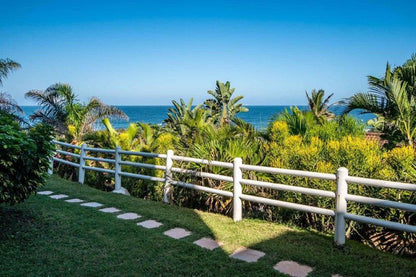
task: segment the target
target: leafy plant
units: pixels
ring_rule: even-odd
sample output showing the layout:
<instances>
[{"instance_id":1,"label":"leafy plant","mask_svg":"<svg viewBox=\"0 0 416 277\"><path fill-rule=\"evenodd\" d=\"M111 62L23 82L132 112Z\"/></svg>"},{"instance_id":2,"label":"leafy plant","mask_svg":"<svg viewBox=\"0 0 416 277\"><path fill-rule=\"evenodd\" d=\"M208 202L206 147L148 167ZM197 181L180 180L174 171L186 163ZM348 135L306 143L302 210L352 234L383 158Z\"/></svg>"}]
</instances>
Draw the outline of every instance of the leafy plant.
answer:
<instances>
[{"instance_id":1,"label":"leafy plant","mask_svg":"<svg viewBox=\"0 0 416 277\"><path fill-rule=\"evenodd\" d=\"M230 82L223 83L217 80L216 83L216 87L215 91L210 90L207 92L215 98L206 100L204 103L206 107L210 112L213 118L215 123L221 126L224 125L229 125L233 119L238 113L243 112L248 112L248 108L244 107L241 103L237 103L244 97L240 95L232 98L235 88L230 88Z\"/></svg>"},{"instance_id":2,"label":"leafy plant","mask_svg":"<svg viewBox=\"0 0 416 277\"><path fill-rule=\"evenodd\" d=\"M8 203L11 205L22 202L35 192L38 186L42 185L46 182L47 170L49 166L49 159L52 155L53 145L51 141L53 133L51 127L46 125L37 125L28 131L22 131L17 123L12 116L3 112L0 112L0 173L0 203Z\"/></svg>"},{"instance_id":3,"label":"leafy plant","mask_svg":"<svg viewBox=\"0 0 416 277\"><path fill-rule=\"evenodd\" d=\"M368 76L369 92L365 93L358 93L349 98L341 102L346 105L345 113L358 109L362 110L362 113L372 113L378 116L377 124L373 124L379 131L383 132L385 136L393 145L396 141L405 143L412 146L416 138L416 91L415 87L416 81L416 57L415 55L402 66L397 67L392 70L389 64L387 64L384 77L380 78L372 76Z\"/></svg>"},{"instance_id":4,"label":"leafy plant","mask_svg":"<svg viewBox=\"0 0 416 277\"><path fill-rule=\"evenodd\" d=\"M2 85L4 80L5 79L7 78L9 73L14 70L21 68L21 65L18 63L12 60L7 58L8 59L0 59L0 85Z\"/></svg>"},{"instance_id":5,"label":"leafy plant","mask_svg":"<svg viewBox=\"0 0 416 277\"><path fill-rule=\"evenodd\" d=\"M37 110L30 116L31 120L38 121L52 125L59 134L65 136L67 140L77 143L81 141L83 137L86 133L94 130L94 124L98 121L108 117L114 117L124 119L128 119L127 115L119 109L115 107L106 105L99 98L94 97L85 105L79 102L76 95L72 92L72 88L67 84L62 84L58 83L49 87L44 91L36 90L32 90L26 93L25 96L36 101L41 108Z\"/></svg>"},{"instance_id":6,"label":"leafy plant","mask_svg":"<svg viewBox=\"0 0 416 277\"><path fill-rule=\"evenodd\" d=\"M334 118L334 114L328 110L329 106L328 104L330 99L333 95L333 93L328 96L329 97L324 98L325 96L325 91L321 89L317 91L315 90L314 89L311 93L311 97L306 91L306 96L308 101L308 105L310 110L314 116L315 119L317 123L322 124L331 119Z\"/></svg>"}]
</instances>

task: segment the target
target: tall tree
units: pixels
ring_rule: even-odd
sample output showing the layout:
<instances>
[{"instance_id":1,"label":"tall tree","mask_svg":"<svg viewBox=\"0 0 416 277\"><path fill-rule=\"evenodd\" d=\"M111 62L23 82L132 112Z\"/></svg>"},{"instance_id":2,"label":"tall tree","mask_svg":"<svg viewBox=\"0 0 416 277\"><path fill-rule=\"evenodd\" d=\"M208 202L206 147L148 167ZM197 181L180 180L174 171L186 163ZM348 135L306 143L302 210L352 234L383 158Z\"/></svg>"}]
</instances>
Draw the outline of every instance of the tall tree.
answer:
<instances>
[{"instance_id":1,"label":"tall tree","mask_svg":"<svg viewBox=\"0 0 416 277\"><path fill-rule=\"evenodd\" d=\"M334 118L334 114L327 109L329 109L329 105L328 104L330 99L333 95L333 93L329 95L329 96L325 98L325 91L321 89L317 91L312 89L311 96L309 96L308 92L306 92L306 96L308 101L308 105L310 110L314 116L315 120L320 124L324 124L326 120L327 121L333 118Z\"/></svg>"},{"instance_id":2,"label":"tall tree","mask_svg":"<svg viewBox=\"0 0 416 277\"><path fill-rule=\"evenodd\" d=\"M43 122L54 126L56 130L59 134L67 136L68 139L78 142L81 140L83 135L90 131L94 130L94 123L108 117L113 117L123 119L128 119L126 114L116 107L107 105L98 98L94 97L85 105L79 102L76 95L72 92L72 88L67 84L57 83L49 87L44 91L36 90L32 90L26 93L25 96L36 101L41 108L33 113L29 119Z\"/></svg>"},{"instance_id":3,"label":"tall tree","mask_svg":"<svg viewBox=\"0 0 416 277\"><path fill-rule=\"evenodd\" d=\"M21 108L16 102L9 94L2 92L0 92L0 110L4 111L14 116L18 121L23 122L24 122L23 118L22 118L17 114L23 114L23 110ZM9 73L14 70L20 68L21 66L20 64L10 59L0 59L0 86L4 85L3 84L3 80L7 78Z\"/></svg>"},{"instance_id":4,"label":"tall tree","mask_svg":"<svg viewBox=\"0 0 416 277\"><path fill-rule=\"evenodd\" d=\"M206 107L210 112L216 123L221 126L225 125L229 125L233 119L238 113L243 112L248 112L248 108L244 107L241 103L237 103L244 97L242 96L237 96L234 98L232 98L235 88L230 88L230 83L228 80L225 84L217 80L216 83L216 87L215 91L210 90L207 92L215 98L206 100L204 103Z\"/></svg>"},{"instance_id":5,"label":"tall tree","mask_svg":"<svg viewBox=\"0 0 416 277\"><path fill-rule=\"evenodd\" d=\"M22 109L10 95L6 93L0 92L0 110L2 110L10 114L23 113L23 111Z\"/></svg>"},{"instance_id":6,"label":"tall tree","mask_svg":"<svg viewBox=\"0 0 416 277\"><path fill-rule=\"evenodd\" d=\"M377 116L376 125L379 130L384 133L386 137L393 141L403 141L413 146L416 137L416 58L414 54L408 61L401 66L397 67L392 70L389 64L387 64L384 77L380 78L372 76L368 76L369 92L365 93L358 93L343 101L346 106L345 114L353 110L360 109L362 113L372 113Z\"/></svg>"},{"instance_id":7,"label":"tall tree","mask_svg":"<svg viewBox=\"0 0 416 277\"><path fill-rule=\"evenodd\" d=\"M9 73L14 70L21 68L21 65L18 63L10 59L6 58L7 59L0 59L0 85L2 85L4 80L5 79L7 78Z\"/></svg>"}]
</instances>

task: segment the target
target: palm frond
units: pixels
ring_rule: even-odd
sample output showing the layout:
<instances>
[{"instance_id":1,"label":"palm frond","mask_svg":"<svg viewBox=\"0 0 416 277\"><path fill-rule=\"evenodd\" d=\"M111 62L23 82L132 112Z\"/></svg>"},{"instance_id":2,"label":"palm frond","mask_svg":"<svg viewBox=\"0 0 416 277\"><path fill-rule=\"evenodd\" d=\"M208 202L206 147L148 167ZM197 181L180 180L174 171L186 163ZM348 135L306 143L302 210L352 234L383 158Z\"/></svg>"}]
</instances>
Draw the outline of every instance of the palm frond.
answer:
<instances>
[{"instance_id":1,"label":"palm frond","mask_svg":"<svg viewBox=\"0 0 416 277\"><path fill-rule=\"evenodd\" d=\"M7 78L9 73L21 67L22 66L18 63L10 59L0 59L0 85L4 84L3 83L3 80Z\"/></svg>"}]
</instances>

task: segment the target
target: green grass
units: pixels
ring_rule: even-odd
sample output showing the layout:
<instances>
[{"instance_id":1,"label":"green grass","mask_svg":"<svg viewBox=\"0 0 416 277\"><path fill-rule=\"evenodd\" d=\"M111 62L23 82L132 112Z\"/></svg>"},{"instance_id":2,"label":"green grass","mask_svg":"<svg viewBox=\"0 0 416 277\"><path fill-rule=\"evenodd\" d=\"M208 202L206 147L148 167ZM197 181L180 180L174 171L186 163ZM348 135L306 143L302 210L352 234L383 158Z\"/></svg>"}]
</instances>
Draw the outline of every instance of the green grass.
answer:
<instances>
[{"instance_id":1,"label":"green grass","mask_svg":"<svg viewBox=\"0 0 416 277\"><path fill-rule=\"evenodd\" d=\"M140 220L128 221L117 219L115 215L102 213L93 208L83 207L75 203L69 203L40 195L30 197L25 203L11 207L0 204L0 276L173 276L188 275L217 276L280 276L272 267L281 260L293 260L313 267L314 271L308 276L329 276L336 273L346 276L413 276L416 271L416 260L399 257L372 249L354 241L348 241L343 250L332 247L333 237L305 230L299 230L259 220L244 220L236 224L228 217L164 204L101 191L52 176L47 185L39 190L50 190L86 200L96 201L105 204L105 207L116 207L125 212L135 212L143 216ZM227 257L240 245L263 251L267 254L256 263L248 263ZM223 242L224 246L213 251L206 250L198 247L192 242L204 236L209 236ZM165 236L163 232L173 227L181 227L192 231L192 236L179 240L175 240ZM150 230L136 226L135 222L151 218L164 223L160 228Z\"/></svg>"}]
</instances>

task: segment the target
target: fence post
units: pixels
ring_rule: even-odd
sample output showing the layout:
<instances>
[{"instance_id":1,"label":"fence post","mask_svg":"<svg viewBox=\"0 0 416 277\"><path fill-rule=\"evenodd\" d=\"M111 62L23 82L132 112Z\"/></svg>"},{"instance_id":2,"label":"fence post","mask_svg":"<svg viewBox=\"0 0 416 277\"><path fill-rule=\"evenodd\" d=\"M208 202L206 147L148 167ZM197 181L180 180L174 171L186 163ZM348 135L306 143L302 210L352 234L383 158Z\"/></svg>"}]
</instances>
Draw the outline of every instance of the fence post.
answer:
<instances>
[{"instance_id":1,"label":"fence post","mask_svg":"<svg viewBox=\"0 0 416 277\"><path fill-rule=\"evenodd\" d=\"M119 152L121 149L121 147L120 146L116 146L115 153L115 191L119 191L121 188L121 174L120 176L121 168L120 162L121 160L121 156Z\"/></svg>"},{"instance_id":2,"label":"fence post","mask_svg":"<svg viewBox=\"0 0 416 277\"><path fill-rule=\"evenodd\" d=\"M345 215L347 212L347 203L345 198L348 192L348 185L346 181L346 177L348 176L348 169L343 167L342 167L337 170L337 175L336 173L337 179L336 195L335 212L335 232L334 241L337 246L343 246L345 243L345 232L346 226L345 219Z\"/></svg>"},{"instance_id":3,"label":"fence post","mask_svg":"<svg viewBox=\"0 0 416 277\"><path fill-rule=\"evenodd\" d=\"M54 156L53 152L51 156L49 159L49 161L48 174L51 175L53 174L53 165L54 161L53 160L53 154Z\"/></svg>"},{"instance_id":4,"label":"fence post","mask_svg":"<svg viewBox=\"0 0 416 277\"><path fill-rule=\"evenodd\" d=\"M81 150L80 154L79 163L80 166L79 167L78 182L82 184L84 183L85 175L85 167L84 169L85 164L86 150L85 152L86 145L84 142L81 146Z\"/></svg>"},{"instance_id":5,"label":"fence post","mask_svg":"<svg viewBox=\"0 0 416 277\"><path fill-rule=\"evenodd\" d=\"M233 218L234 222L236 222L242 220L242 202L240 197L242 193L242 189L240 181L242 178L242 172L240 167L242 164L242 159L240 158L235 158L233 162Z\"/></svg>"},{"instance_id":6,"label":"fence post","mask_svg":"<svg viewBox=\"0 0 416 277\"><path fill-rule=\"evenodd\" d=\"M130 195L127 189L123 188L121 185L121 174L122 170L120 161L121 162L122 161L120 151L121 151L121 147L120 146L116 146L115 151L115 156L114 160L115 164L114 171L115 175L114 179L115 181L115 187L113 191L112 192L126 195Z\"/></svg>"},{"instance_id":7,"label":"fence post","mask_svg":"<svg viewBox=\"0 0 416 277\"><path fill-rule=\"evenodd\" d=\"M163 196L163 200L165 203L169 203L169 197L171 193L171 187L170 182L172 179L172 174L171 170L173 163L172 157L174 154L173 150L168 150L167 153L166 161L165 178L164 189Z\"/></svg>"}]
</instances>

